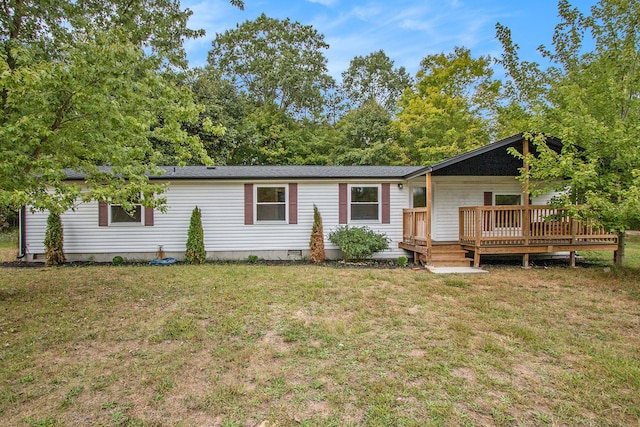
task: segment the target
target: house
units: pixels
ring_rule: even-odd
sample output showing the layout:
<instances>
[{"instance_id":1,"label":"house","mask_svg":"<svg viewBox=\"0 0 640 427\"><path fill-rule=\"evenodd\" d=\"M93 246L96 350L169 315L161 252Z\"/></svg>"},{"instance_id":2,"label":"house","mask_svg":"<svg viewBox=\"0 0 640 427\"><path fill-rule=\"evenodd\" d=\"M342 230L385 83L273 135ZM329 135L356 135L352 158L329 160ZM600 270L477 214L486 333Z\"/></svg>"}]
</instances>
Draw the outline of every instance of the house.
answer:
<instances>
[{"instance_id":1,"label":"house","mask_svg":"<svg viewBox=\"0 0 640 427\"><path fill-rule=\"evenodd\" d=\"M69 260L110 261L116 254L129 259L150 259L162 255L183 259L191 213L195 205L201 209L207 257L211 259L246 259L250 254L266 259L300 259L308 255L314 203L321 213L326 234L341 225L366 226L391 238L390 249L377 254L381 259L410 254L426 263L469 264L466 254L473 254L476 266L482 254L518 253L526 257L531 253L538 253L581 250L594 247L609 250L617 250L617 237L577 222L546 206L551 194L529 200L523 197L523 187L517 179L522 163L506 151L510 146L520 151L527 149L527 144L520 134L431 166L204 166L166 167L164 174L149 178L169 185L166 193L167 211L162 213L139 206L132 216L119 206L96 202L79 204L76 209L62 214L65 252ZM21 220L21 249L24 261L43 260L47 213L22 211ZM342 258L339 249L326 240L325 245L328 258ZM69 174L69 180L83 180L83 175Z\"/></svg>"}]
</instances>

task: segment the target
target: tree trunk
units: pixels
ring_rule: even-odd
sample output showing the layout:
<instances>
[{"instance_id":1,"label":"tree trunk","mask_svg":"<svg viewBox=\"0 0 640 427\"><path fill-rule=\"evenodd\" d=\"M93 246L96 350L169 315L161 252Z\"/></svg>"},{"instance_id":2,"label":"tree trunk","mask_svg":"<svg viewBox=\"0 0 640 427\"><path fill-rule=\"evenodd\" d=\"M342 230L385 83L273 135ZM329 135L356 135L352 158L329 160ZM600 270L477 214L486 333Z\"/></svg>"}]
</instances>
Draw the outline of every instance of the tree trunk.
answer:
<instances>
[{"instance_id":1,"label":"tree trunk","mask_svg":"<svg viewBox=\"0 0 640 427\"><path fill-rule=\"evenodd\" d=\"M621 267L622 267L624 263L625 253L625 232L623 232L618 234L619 242L618 240L619 246L618 250L614 253L614 262L616 266Z\"/></svg>"}]
</instances>

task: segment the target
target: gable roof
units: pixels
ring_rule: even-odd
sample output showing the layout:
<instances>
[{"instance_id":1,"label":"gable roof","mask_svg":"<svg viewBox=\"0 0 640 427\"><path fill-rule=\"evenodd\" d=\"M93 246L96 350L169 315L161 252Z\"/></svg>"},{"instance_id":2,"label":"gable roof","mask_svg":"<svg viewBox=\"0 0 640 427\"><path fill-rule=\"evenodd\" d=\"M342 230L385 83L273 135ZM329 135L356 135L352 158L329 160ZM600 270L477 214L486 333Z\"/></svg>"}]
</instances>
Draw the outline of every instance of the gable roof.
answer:
<instances>
[{"instance_id":1,"label":"gable roof","mask_svg":"<svg viewBox=\"0 0 640 427\"><path fill-rule=\"evenodd\" d=\"M427 172L431 172L435 176L440 175L455 176L516 176L520 174L519 169L522 168L522 161L509 153L508 148L512 147L522 153L522 150L524 138L522 133L503 139L432 165L427 168ZM560 141L555 138L547 138L547 144L554 150L559 151L561 147ZM530 144L530 152L535 155L537 152L534 144Z\"/></svg>"},{"instance_id":2,"label":"gable roof","mask_svg":"<svg viewBox=\"0 0 640 427\"><path fill-rule=\"evenodd\" d=\"M183 167L173 166L161 166L166 172L160 175L151 175L148 179L157 180L267 180L290 179L394 179L403 180L426 172L427 167L423 166L308 166L187 166ZM71 180L83 180L87 175L67 170L67 177ZM104 168L105 172L110 168Z\"/></svg>"}]
</instances>

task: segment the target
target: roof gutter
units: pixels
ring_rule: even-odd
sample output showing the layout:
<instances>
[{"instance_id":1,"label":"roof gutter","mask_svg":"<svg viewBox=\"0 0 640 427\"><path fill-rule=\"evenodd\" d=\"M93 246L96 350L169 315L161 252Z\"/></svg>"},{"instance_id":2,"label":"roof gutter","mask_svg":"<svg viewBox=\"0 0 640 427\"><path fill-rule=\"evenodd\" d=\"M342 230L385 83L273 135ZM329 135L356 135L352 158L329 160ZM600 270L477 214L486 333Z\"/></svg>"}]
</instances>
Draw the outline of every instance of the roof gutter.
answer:
<instances>
[{"instance_id":1,"label":"roof gutter","mask_svg":"<svg viewBox=\"0 0 640 427\"><path fill-rule=\"evenodd\" d=\"M422 175L428 173L432 172L432 168L431 166L427 166L417 171L412 173L405 176L404 177L405 181Z\"/></svg>"}]
</instances>

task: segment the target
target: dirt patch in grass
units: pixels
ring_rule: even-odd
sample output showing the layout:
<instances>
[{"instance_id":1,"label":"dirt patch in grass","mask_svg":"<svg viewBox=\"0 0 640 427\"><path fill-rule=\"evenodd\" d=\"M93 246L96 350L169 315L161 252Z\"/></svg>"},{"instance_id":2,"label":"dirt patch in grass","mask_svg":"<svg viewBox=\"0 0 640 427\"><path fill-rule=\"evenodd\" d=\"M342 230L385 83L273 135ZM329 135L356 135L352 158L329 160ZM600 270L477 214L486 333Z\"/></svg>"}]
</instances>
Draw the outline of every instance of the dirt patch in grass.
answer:
<instances>
[{"instance_id":1,"label":"dirt patch in grass","mask_svg":"<svg viewBox=\"0 0 640 427\"><path fill-rule=\"evenodd\" d=\"M503 266L487 274L456 278L405 269L349 269L304 265L285 266L213 264L164 268L141 266L38 269L3 269L0 278L0 425L212 425L221 426L272 425L634 425L640 417L640 287L635 269L619 269L550 267L526 270ZM453 280L464 280L464 286L447 286Z\"/></svg>"}]
</instances>

